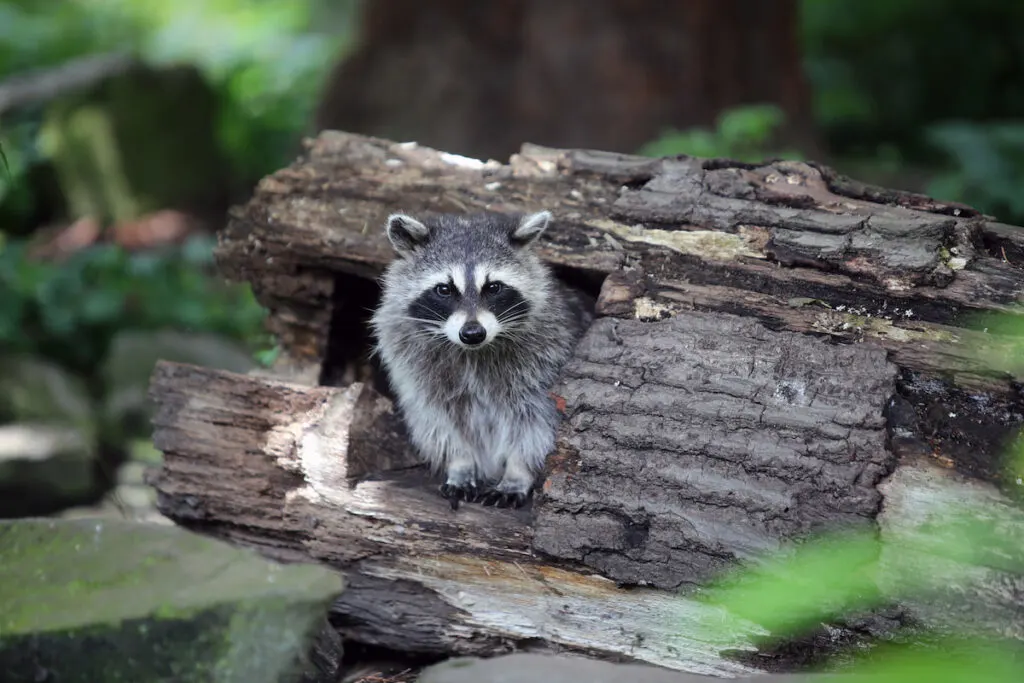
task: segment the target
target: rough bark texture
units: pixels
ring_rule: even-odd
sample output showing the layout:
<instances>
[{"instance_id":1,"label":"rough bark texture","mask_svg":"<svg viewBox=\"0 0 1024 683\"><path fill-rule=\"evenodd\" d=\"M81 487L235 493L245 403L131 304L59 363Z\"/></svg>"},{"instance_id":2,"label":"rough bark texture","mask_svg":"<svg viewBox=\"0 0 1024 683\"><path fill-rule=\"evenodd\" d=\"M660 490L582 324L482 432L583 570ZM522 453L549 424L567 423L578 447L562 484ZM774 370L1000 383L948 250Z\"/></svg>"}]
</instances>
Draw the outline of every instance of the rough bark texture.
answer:
<instances>
[{"instance_id":1,"label":"rough bark texture","mask_svg":"<svg viewBox=\"0 0 1024 683\"><path fill-rule=\"evenodd\" d=\"M781 542L822 528L864 523L877 513L881 497L874 485L894 467L895 459L885 448L885 421L880 410L894 390L895 369L879 349L861 346L834 347L795 333L772 333L756 321L720 314L686 313L658 322L599 319L580 345L559 389L570 414L535 522L534 548L556 558L576 560L620 582L668 589L710 578L738 558L749 559L780 549Z\"/></svg>"},{"instance_id":2,"label":"rough bark texture","mask_svg":"<svg viewBox=\"0 0 1024 683\"><path fill-rule=\"evenodd\" d=\"M929 452L940 454L966 473L999 479L998 454L1024 418L1024 407L1005 338L965 327L977 313L1006 311L1024 295L1024 267L1013 255L1024 251L1022 229L992 222L972 208L860 183L813 164L784 162L757 164L687 158L653 159L586 150L552 150L528 145L506 165L464 159L423 147L328 131L309 143L307 158L264 179L250 203L235 210L218 248L218 263L229 278L251 282L292 360L321 367L320 381L331 384L373 380L365 360L368 314L378 299L374 279L392 257L381 227L390 211L554 210L556 221L540 250L570 281L599 293L599 316L651 320L691 310L729 313L758 320L771 330L800 332L841 344L856 343L884 349L898 369L897 391L910 404L911 430ZM958 417L939 426L933 416L951 413ZM889 249L879 235L894 238Z\"/></svg>"},{"instance_id":3,"label":"rough bark texture","mask_svg":"<svg viewBox=\"0 0 1024 683\"><path fill-rule=\"evenodd\" d=\"M631 153L672 127L712 126L719 112L739 105L775 103L787 114L787 140L810 153L814 147L809 91L800 60L798 3L793 0L692 0L672 4L651 0L511 0L437 0L429 4L407 0L373 0L365 5L357 49L345 56L328 79L316 117L317 129L338 129L404 140L413 139L437 148L484 158L505 159L525 141L568 147L590 147Z\"/></svg>"},{"instance_id":4,"label":"rough bark texture","mask_svg":"<svg viewBox=\"0 0 1024 683\"><path fill-rule=\"evenodd\" d=\"M346 573L348 589L333 609L332 622L348 640L429 655L489 655L514 649L567 650L721 675L739 675L774 662L758 649L759 628L700 642L706 607L687 596L710 576L824 529L877 524L882 511L891 536L902 534L905 501L978 498L1004 501L1021 487L1003 475L1002 448L1024 421L1024 401L1001 335L964 327L974 313L1009 311L1024 295L1020 229L991 222L972 209L855 182L812 164L780 162L757 165L687 158L651 159L591 151L526 148L507 165L461 158L422 147L339 133L322 133L301 160L265 179L221 235L216 257L226 275L251 282L286 347L275 376L239 376L168 363L158 367L151 390L159 408L154 439L166 458L158 483L161 511L180 523L257 548L280 559L315 558ZM466 505L454 514L412 458L383 383L368 356L367 319L379 295L374 279L393 256L381 229L388 213L473 210L530 211L544 208L556 217L539 250L567 281L597 294L597 316L556 388L566 415L542 490L531 507L514 512ZM948 595L979 595L1001 615L1003 633L1024 633L1019 592L951 586ZM809 648L828 650L888 627L885 619L811 639ZM923 463L958 475L940 482L919 473Z\"/></svg>"},{"instance_id":5,"label":"rough bark texture","mask_svg":"<svg viewBox=\"0 0 1024 683\"><path fill-rule=\"evenodd\" d=\"M705 641L688 633L699 632L701 619L716 619L716 611L685 598L649 590L625 591L606 578L538 562L531 551L530 511L464 506L455 514L433 487L425 487L423 471L397 469L349 479L344 465L354 445L400 429L389 410L381 413L377 422L355 419L361 405L388 401L360 383L343 388L306 386L163 362L154 371L153 393L161 406L155 419L154 443L167 457L157 483L160 509L178 523L257 549L278 560L314 559L346 572L346 590L331 609L331 620L345 638L410 654L487 655L519 649L546 651L567 650L613 658L628 658L710 674L736 675L756 669L721 656L720 650L753 651L749 638L757 629Z\"/></svg>"}]
</instances>

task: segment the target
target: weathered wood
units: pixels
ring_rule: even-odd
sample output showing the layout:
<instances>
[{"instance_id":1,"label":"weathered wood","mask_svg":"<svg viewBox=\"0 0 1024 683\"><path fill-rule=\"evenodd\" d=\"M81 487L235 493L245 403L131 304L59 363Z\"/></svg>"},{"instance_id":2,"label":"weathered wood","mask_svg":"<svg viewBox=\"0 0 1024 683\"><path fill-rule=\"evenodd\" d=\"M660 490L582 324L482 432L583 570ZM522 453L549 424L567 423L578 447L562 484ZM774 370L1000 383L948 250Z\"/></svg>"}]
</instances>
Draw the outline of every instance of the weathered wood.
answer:
<instances>
[{"instance_id":1,"label":"weathered wood","mask_svg":"<svg viewBox=\"0 0 1024 683\"><path fill-rule=\"evenodd\" d=\"M757 164L690 158L655 159L588 150L554 150L529 144L506 165L467 159L420 146L326 131L309 143L307 156L263 180L249 204L235 210L218 246L218 262L227 276L251 282L290 355L323 365L322 381L334 383L372 376L365 368L366 320L379 295L372 281L393 256L380 227L390 211L553 210L556 220L540 249L543 256L574 282L600 293L598 315L631 318L674 315L687 310L731 313L760 320L768 327L885 349L901 374L896 390L903 393L911 376L934 381L932 397L906 394L922 411L918 430L935 453L963 453L965 440L959 436L924 438L926 416L951 391L1006 405L1008 410L971 413L985 437L966 440L991 461L1024 418L1019 371L1003 352L1011 343L998 335L967 328L973 313L999 311L1018 316L1015 305L1024 300L1023 229L993 222L970 207L858 183L817 164L786 161ZM953 458L953 464L972 474L995 471Z\"/></svg>"},{"instance_id":2,"label":"weathered wood","mask_svg":"<svg viewBox=\"0 0 1024 683\"><path fill-rule=\"evenodd\" d=\"M45 103L60 97L82 91L105 79L121 74L140 65L139 61L129 54L115 53L77 58L56 67L33 70L10 78L0 83L0 114L22 107Z\"/></svg>"},{"instance_id":3,"label":"weathered wood","mask_svg":"<svg viewBox=\"0 0 1024 683\"><path fill-rule=\"evenodd\" d=\"M796 358L785 353L774 366L770 348L752 354L751 372L706 357L708 377L686 359L633 374L657 379L630 387L593 358L594 336L567 375L569 421L551 465L550 484L532 507L516 511L466 505L456 512L424 482L426 474L402 460L401 428L386 399L360 383L346 388L313 387L171 363L158 364L151 390L159 405L153 441L166 455L157 483L160 510L182 525L254 548L280 561L316 560L345 573L347 589L331 610L331 621L345 638L410 654L487 656L517 650L577 652L601 658L635 660L687 671L732 676L784 665L757 648L766 632L753 624L725 634L719 612L694 598L689 583L727 565L730 558L756 562L758 553L830 521L868 524L883 501L873 485L893 459L879 443L878 416L859 413L858 399L885 392L893 373L879 352L850 347L836 373L808 374L802 387L785 379L768 395L765 377L789 372ZM986 485L958 480L933 464L907 462L879 488L886 493L882 531L898 549L914 539L906 534L949 514L950 503L972 499L992 503L993 520L1017 538L1024 536L1024 514ZM984 606L979 624L1001 634L1024 639L1024 616L1011 563L998 548L976 583L948 571L933 580L942 608L926 600L913 604L925 618L945 628L963 593ZM643 442L670 441L700 427L663 426L629 409L647 409L659 388L678 384L692 405L658 406L661 415L705 416L711 428L674 462L669 449L644 451ZM627 449L637 451L639 462L611 456L592 416L607 408L630 422ZM899 626L898 611L865 626L833 628L814 648L840 648ZM354 477L347 459L360 460L359 445L375 441L396 459L379 471ZM888 556L885 563L897 567L881 579L898 584L912 578L898 568L920 561L949 568L949 562L924 545L908 558ZM769 444L760 461L729 461L784 420L789 439ZM611 320L626 355L643 356L642 344L674 336L645 337ZM731 320L741 347L757 341L756 323ZM849 397L835 378L853 367L865 385ZM720 439L715 427L731 420L747 429ZM695 315L688 323L726 322L730 319ZM824 415L816 435L809 415Z\"/></svg>"},{"instance_id":4,"label":"weathered wood","mask_svg":"<svg viewBox=\"0 0 1024 683\"><path fill-rule=\"evenodd\" d=\"M532 555L530 512L465 505L456 514L432 488L423 487L423 472L395 470L349 479L345 465L353 444L392 434L398 424L371 389L357 383L347 388L311 387L170 363L158 364L151 389L159 405L153 440L166 459L156 483L160 509L178 523L254 548L280 560L316 559L345 572L347 589L332 608L331 619L344 637L409 653L487 655L524 648L545 651L569 650L600 656L633 659L691 671L731 676L754 671L752 667L722 657L721 650L751 651L758 628L702 642L700 619L720 619L715 610L688 598L650 589L626 589L589 571L540 561ZM376 420L357 419L358 406L377 405Z\"/></svg>"},{"instance_id":5,"label":"weathered wood","mask_svg":"<svg viewBox=\"0 0 1024 683\"><path fill-rule=\"evenodd\" d=\"M354 641L417 653L489 655L514 649L569 650L727 676L749 672L766 661L757 625L707 643L698 623L709 609L688 597L711 576L795 544L814 531L876 526L883 510L889 535L902 534L905 501L943 499L912 488L922 464L949 469L953 499L975 486L1010 510L1005 495L1022 491L1001 465L1005 446L1024 422L1020 369L1007 353L1014 340L967 326L974 313L1017 314L1024 292L1020 229L995 223L968 207L853 182L815 164L638 157L527 146L507 164L470 160L421 147L339 133L322 133L302 160L266 178L220 236L216 258L227 276L251 282L285 348L279 370L296 378L246 377L169 364L159 365L151 388L158 407L154 440L166 457L157 485L161 511L179 523L258 548L279 559L314 558L346 573L349 588L333 609L332 624ZM596 317L555 389L566 417L548 465L543 489L523 511L493 510L470 504L453 513L413 458L369 354L368 318L380 295L374 279L393 256L380 227L390 212L526 210L551 209L557 220L539 250L566 280L597 295ZM1019 593L954 586L950 594L979 595L996 609L1005 633L1024 633ZM860 637L852 628L825 648Z\"/></svg>"},{"instance_id":6,"label":"weathered wood","mask_svg":"<svg viewBox=\"0 0 1024 683\"><path fill-rule=\"evenodd\" d=\"M757 322L720 314L688 313L657 322L598 319L584 338L557 391L564 397L569 418L558 443L535 522L534 548L550 556L577 561L621 582L670 589L707 580L740 559L755 559L811 532L863 524L873 518L882 500L875 486L896 464L886 445L885 421L881 408L894 391L895 369L880 349L859 345L835 347L796 333L773 333Z\"/></svg>"}]
</instances>

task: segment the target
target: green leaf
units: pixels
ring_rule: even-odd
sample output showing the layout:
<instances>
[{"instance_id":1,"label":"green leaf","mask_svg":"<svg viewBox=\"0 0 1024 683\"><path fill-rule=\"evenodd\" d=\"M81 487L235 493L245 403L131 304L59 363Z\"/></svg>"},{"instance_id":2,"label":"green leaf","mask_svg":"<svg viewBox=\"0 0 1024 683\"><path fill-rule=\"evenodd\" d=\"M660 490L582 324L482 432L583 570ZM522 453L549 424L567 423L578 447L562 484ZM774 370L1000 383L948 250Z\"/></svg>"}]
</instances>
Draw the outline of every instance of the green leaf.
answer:
<instances>
[{"instance_id":1,"label":"green leaf","mask_svg":"<svg viewBox=\"0 0 1024 683\"><path fill-rule=\"evenodd\" d=\"M708 601L722 606L733 616L759 624L777 635L797 633L843 610L870 607L882 600L873 576L880 547L875 535L866 533L817 538L803 544L787 555L767 560L759 566L727 577L707 590L705 596ZM722 624L708 624L708 628L721 628Z\"/></svg>"}]
</instances>

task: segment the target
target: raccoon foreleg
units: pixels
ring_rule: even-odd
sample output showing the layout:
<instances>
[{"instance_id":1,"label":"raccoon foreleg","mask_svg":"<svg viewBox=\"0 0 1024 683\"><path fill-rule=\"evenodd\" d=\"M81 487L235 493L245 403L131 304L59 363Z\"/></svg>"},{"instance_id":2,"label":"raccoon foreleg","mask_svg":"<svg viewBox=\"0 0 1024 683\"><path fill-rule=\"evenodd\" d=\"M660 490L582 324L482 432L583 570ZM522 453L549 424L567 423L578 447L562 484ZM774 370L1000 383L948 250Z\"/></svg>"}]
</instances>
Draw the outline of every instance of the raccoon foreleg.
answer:
<instances>
[{"instance_id":1,"label":"raccoon foreleg","mask_svg":"<svg viewBox=\"0 0 1024 683\"><path fill-rule=\"evenodd\" d=\"M481 504L502 507L520 508L526 503L547 455L554 449L554 426L546 415L534 421L522 424L516 439L509 449L502 478L497 485L483 493L480 498Z\"/></svg>"},{"instance_id":2,"label":"raccoon foreleg","mask_svg":"<svg viewBox=\"0 0 1024 683\"><path fill-rule=\"evenodd\" d=\"M506 466L506 471L501 481L493 488L489 489L478 497L481 504L489 506L518 508L524 506L528 499L535 479L534 473L522 468L518 463L520 459L516 458L509 461L510 465L516 463L510 467Z\"/></svg>"},{"instance_id":3,"label":"raccoon foreleg","mask_svg":"<svg viewBox=\"0 0 1024 683\"><path fill-rule=\"evenodd\" d=\"M453 510L458 509L460 501L475 502L479 497L480 493L476 479L476 467L474 457L457 451L453 453L449 453L446 464L446 482L440 486L440 491L443 496L448 499Z\"/></svg>"}]
</instances>

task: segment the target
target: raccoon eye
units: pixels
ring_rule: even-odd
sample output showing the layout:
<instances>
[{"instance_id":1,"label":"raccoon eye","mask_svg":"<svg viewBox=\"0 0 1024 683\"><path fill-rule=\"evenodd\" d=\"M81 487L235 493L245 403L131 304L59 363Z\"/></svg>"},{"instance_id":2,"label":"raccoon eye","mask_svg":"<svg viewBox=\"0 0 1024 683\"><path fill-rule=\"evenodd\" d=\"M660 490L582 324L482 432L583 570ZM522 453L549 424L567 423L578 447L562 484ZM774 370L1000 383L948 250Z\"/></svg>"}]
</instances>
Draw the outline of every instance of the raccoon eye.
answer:
<instances>
[{"instance_id":1,"label":"raccoon eye","mask_svg":"<svg viewBox=\"0 0 1024 683\"><path fill-rule=\"evenodd\" d=\"M487 284L483 287L485 293L493 295L498 293L503 289L503 285L500 281L495 281Z\"/></svg>"},{"instance_id":2,"label":"raccoon eye","mask_svg":"<svg viewBox=\"0 0 1024 683\"><path fill-rule=\"evenodd\" d=\"M438 295L443 297L447 297L451 295L451 286L447 284L437 284L434 289Z\"/></svg>"}]
</instances>

